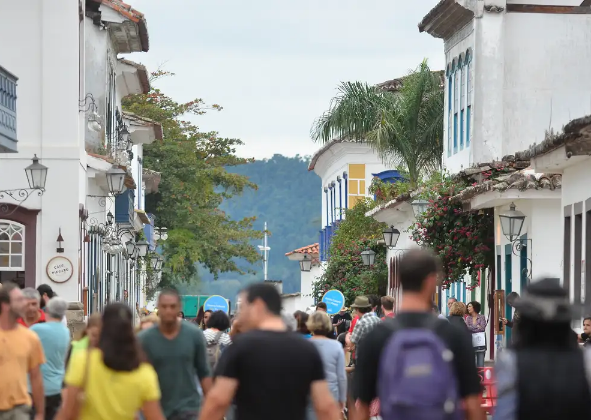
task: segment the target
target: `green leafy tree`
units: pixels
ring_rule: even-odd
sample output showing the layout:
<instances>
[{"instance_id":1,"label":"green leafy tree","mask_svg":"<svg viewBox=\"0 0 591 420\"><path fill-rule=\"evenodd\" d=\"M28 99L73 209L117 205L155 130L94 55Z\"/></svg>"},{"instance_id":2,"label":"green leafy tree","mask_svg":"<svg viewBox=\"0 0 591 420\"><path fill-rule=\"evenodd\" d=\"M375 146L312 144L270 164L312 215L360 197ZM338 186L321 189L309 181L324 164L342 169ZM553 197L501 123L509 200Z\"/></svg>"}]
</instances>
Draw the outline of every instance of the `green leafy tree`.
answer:
<instances>
[{"instance_id":1,"label":"green leafy tree","mask_svg":"<svg viewBox=\"0 0 591 420\"><path fill-rule=\"evenodd\" d=\"M346 218L340 223L332 240L330 250L330 257L326 269L321 277L313 284L313 295L319 301L328 290L335 289L339 290L344 294L347 306L352 304L356 296L374 294L381 296L385 295L387 290L388 272L386 257L386 247L377 244L383 235L384 224L364 215L375 205L369 198L357 203L352 209L346 210ZM368 248L376 252L374 265L368 267L363 265L361 253Z\"/></svg>"},{"instance_id":2,"label":"green leafy tree","mask_svg":"<svg viewBox=\"0 0 591 420\"><path fill-rule=\"evenodd\" d=\"M162 177L158 192L146 196L146 210L156 215L158 225L168 227L168 239L162 244L167 268L163 273L163 284L168 285L196 278L196 264L201 264L217 277L219 273L230 272L245 274L236 261L243 260L253 263L259 259L259 254L249 241L262 237L262 232L252 229L255 217L246 217L234 221L218 208L224 201L249 189L256 189L256 185L243 176L228 172L226 168L247 164L253 161L235 156L236 147L243 143L237 139L220 138L215 132L204 133L199 131L198 127L182 118L186 115L201 115L209 110L222 110L219 105L207 106L200 98L184 103L178 103L154 87L150 93L128 96L123 101L124 110L152 119L162 125L165 138L144 147L144 166L161 173ZM173 74L159 71L153 74L152 81Z\"/></svg>"},{"instance_id":3,"label":"green leafy tree","mask_svg":"<svg viewBox=\"0 0 591 420\"><path fill-rule=\"evenodd\" d=\"M329 142L336 138L367 142L377 151L384 161L393 166L402 166L408 174L410 185L415 187L423 175L433 170L440 168L443 150L442 140L443 136L444 95L441 85L441 76L439 72L431 72L426 60L421 63L417 69L404 78L400 90L393 92L359 82L348 82L340 84L338 96L333 99L329 110L316 121L312 129L312 136L316 141Z\"/></svg>"}]
</instances>

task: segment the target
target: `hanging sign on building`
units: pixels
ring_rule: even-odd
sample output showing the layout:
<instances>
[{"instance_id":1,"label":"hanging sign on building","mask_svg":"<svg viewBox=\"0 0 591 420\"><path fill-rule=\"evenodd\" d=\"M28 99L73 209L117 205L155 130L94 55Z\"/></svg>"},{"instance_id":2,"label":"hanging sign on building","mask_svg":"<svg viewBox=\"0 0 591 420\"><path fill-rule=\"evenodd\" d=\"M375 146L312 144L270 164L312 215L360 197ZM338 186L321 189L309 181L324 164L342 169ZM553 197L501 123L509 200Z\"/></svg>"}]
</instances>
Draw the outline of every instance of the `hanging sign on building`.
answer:
<instances>
[{"instance_id":1,"label":"hanging sign on building","mask_svg":"<svg viewBox=\"0 0 591 420\"><path fill-rule=\"evenodd\" d=\"M344 306L345 298L342 292L338 290L334 289L325 293L322 299L322 302L326 303L327 307L327 313L330 315L338 314Z\"/></svg>"},{"instance_id":2,"label":"hanging sign on building","mask_svg":"<svg viewBox=\"0 0 591 420\"><path fill-rule=\"evenodd\" d=\"M213 295L208 298L205 302L203 306L204 311L210 310L215 312L216 311L222 311L228 314L230 307L229 309L229 304L227 300L223 297L218 295Z\"/></svg>"},{"instance_id":3,"label":"hanging sign on building","mask_svg":"<svg viewBox=\"0 0 591 420\"><path fill-rule=\"evenodd\" d=\"M63 283L68 281L73 275L73 265L71 261L67 258L62 256L56 256L49 261L46 268L46 273L50 280L56 283Z\"/></svg>"}]
</instances>

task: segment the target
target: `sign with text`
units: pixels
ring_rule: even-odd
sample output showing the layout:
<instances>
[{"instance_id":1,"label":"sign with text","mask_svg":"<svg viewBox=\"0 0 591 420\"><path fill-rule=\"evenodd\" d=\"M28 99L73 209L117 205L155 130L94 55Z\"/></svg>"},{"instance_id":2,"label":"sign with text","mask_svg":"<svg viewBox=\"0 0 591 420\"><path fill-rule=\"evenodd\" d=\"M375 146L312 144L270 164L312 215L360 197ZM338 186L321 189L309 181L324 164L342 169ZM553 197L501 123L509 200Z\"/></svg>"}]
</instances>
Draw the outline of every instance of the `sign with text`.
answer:
<instances>
[{"instance_id":1,"label":"sign with text","mask_svg":"<svg viewBox=\"0 0 591 420\"><path fill-rule=\"evenodd\" d=\"M330 290L324 294L322 300L327 306L327 313L330 315L338 314L344 306L345 298L342 292L338 290Z\"/></svg>"},{"instance_id":2,"label":"sign with text","mask_svg":"<svg viewBox=\"0 0 591 420\"><path fill-rule=\"evenodd\" d=\"M228 314L229 310L229 306L228 302L224 297L217 295L213 295L208 298L205 302L203 306L204 311L209 310L214 311L222 311Z\"/></svg>"},{"instance_id":3,"label":"sign with text","mask_svg":"<svg viewBox=\"0 0 591 420\"><path fill-rule=\"evenodd\" d=\"M62 256L56 256L49 261L46 268L46 273L50 280L56 283L64 283L68 281L73 275L73 265L71 261L67 258Z\"/></svg>"}]
</instances>

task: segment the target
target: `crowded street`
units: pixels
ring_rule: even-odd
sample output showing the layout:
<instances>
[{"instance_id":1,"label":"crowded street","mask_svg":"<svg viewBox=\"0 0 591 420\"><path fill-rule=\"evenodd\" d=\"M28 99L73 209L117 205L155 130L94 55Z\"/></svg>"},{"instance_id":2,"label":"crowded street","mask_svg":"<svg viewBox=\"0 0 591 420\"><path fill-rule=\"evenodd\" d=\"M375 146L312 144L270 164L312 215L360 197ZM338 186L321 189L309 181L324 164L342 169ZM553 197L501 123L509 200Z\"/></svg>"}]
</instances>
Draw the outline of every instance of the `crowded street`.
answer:
<instances>
[{"instance_id":1,"label":"crowded street","mask_svg":"<svg viewBox=\"0 0 591 420\"><path fill-rule=\"evenodd\" d=\"M0 420L555 420L591 417L591 282L585 281L591 266L591 83L585 71L591 66L591 0L429 0L319 1L227 0L223 2L123 0L0 0L0 363Z\"/></svg>"}]
</instances>

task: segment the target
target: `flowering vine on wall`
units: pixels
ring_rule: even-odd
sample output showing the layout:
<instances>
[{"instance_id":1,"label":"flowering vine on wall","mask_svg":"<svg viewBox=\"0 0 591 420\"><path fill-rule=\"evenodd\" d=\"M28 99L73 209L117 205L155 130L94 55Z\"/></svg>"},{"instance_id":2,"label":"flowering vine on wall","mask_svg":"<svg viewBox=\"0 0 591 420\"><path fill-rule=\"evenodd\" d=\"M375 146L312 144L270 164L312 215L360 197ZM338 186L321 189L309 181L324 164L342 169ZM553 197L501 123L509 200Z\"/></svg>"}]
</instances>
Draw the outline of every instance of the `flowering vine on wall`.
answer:
<instances>
[{"instance_id":1,"label":"flowering vine on wall","mask_svg":"<svg viewBox=\"0 0 591 420\"><path fill-rule=\"evenodd\" d=\"M470 275L472 279L469 289L476 287L479 282L481 271L494 266L494 223L493 210L465 211L461 202L455 201L453 197L472 184L470 179L444 176L423 186L421 195L429 201L429 205L426 211L417 217L416 221L411 227L412 238L418 245L431 249L440 256L443 266L444 273L443 286L447 287L457 281L463 281L466 274ZM493 171L481 174L485 180L492 175Z\"/></svg>"}]
</instances>

